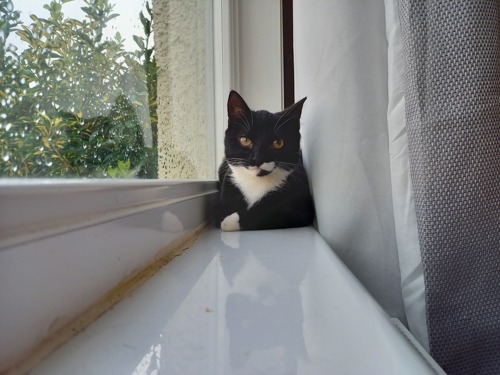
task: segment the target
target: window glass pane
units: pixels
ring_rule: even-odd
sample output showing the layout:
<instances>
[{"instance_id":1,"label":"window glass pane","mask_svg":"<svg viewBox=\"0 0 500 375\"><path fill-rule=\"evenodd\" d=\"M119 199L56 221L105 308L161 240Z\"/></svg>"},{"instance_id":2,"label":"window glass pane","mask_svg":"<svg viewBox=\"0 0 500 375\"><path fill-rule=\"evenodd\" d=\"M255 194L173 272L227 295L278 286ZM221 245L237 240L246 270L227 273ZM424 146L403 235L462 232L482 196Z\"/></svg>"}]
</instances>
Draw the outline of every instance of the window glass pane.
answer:
<instances>
[{"instance_id":1,"label":"window glass pane","mask_svg":"<svg viewBox=\"0 0 500 375\"><path fill-rule=\"evenodd\" d=\"M158 82L171 82L167 68L163 77L159 79L154 31L152 1L62 0L36 2L31 0L0 0L0 176L121 178L194 177L206 177L195 171L188 176L164 173L171 163L197 164L195 159L177 160L167 146L177 134L170 134L170 140L162 139L158 148ZM182 42L196 49L203 45L200 62L191 68L203 71L203 82L209 82L210 61L211 39L199 43L188 33ZM184 99L164 84L163 97L172 99L164 102L163 112L176 113L189 102L196 99L184 92ZM190 19L193 24L205 27L209 13L205 12ZM213 126L209 111L205 110L199 115L203 117L202 127ZM207 90L199 106L206 107L210 96ZM159 169L158 154L167 156ZM188 142L190 137L186 135L179 141ZM209 2L203 1L203 7L209 10ZM165 44L176 42L163 38ZM182 132L177 126L170 129ZM210 147L204 143L199 149Z\"/></svg>"}]
</instances>

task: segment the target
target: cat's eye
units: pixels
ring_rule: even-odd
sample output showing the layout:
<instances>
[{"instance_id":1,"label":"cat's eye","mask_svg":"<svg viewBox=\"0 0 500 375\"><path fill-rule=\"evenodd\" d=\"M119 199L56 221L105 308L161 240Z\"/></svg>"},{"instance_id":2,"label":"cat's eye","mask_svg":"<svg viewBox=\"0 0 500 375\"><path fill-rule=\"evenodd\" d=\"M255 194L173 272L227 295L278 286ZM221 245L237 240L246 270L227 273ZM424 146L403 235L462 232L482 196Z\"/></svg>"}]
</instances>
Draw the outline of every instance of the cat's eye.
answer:
<instances>
[{"instance_id":1,"label":"cat's eye","mask_svg":"<svg viewBox=\"0 0 500 375\"><path fill-rule=\"evenodd\" d=\"M252 142L249 138L245 137L240 137L239 142L240 140L240 143L243 147L250 148L252 147Z\"/></svg>"},{"instance_id":2,"label":"cat's eye","mask_svg":"<svg viewBox=\"0 0 500 375\"><path fill-rule=\"evenodd\" d=\"M283 139L277 139L273 141L272 146L273 149L280 149L284 146L284 142Z\"/></svg>"}]
</instances>

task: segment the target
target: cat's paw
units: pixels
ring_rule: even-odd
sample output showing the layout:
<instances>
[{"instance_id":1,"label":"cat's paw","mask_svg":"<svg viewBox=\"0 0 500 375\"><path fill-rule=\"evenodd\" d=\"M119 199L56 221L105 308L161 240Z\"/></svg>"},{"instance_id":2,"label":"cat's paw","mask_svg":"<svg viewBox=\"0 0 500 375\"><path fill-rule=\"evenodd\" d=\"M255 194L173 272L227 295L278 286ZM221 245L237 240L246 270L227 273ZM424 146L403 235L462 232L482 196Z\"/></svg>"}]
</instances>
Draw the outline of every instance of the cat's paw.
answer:
<instances>
[{"instance_id":1,"label":"cat's paw","mask_svg":"<svg viewBox=\"0 0 500 375\"><path fill-rule=\"evenodd\" d=\"M225 218L221 223L221 229L224 231L239 231L241 228L239 222L239 214L236 212L232 214L225 217Z\"/></svg>"}]
</instances>

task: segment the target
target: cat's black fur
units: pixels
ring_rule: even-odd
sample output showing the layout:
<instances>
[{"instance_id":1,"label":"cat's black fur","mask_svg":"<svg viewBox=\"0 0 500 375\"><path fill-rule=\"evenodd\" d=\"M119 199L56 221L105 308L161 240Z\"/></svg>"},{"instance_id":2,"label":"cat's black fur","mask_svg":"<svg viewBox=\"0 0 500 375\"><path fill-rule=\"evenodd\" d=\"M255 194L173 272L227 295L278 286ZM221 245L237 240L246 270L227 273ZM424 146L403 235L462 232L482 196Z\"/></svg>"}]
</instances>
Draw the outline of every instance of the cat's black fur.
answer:
<instances>
[{"instance_id":1,"label":"cat's black fur","mask_svg":"<svg viewBox=\"0 0 500 375\"><path fill-rule=\"evenodd\" d=\"M231 91L228 100L228 127L225 134L225 158L219 169L219 198L215 213L216 225L224 230L247 230L284 228L306 226L312 223L314 216L314 207L305 170L303 166L300 145L300 118L305 98L281 112L273 113L266 111L252 111L238 93ZM260 198L256 191L266 192ZM265 186L275 187L267 192Z\"/></svg>"}]
</instances>

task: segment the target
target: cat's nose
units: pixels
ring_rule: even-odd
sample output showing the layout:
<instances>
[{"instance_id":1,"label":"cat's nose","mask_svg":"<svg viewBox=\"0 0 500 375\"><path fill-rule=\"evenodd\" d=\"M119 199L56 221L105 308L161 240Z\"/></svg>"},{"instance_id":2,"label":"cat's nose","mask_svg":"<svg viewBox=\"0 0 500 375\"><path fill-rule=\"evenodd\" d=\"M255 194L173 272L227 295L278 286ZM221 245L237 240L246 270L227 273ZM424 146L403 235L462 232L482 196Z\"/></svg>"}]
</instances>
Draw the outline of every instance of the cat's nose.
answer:
<instances>
[{"instance_id":1,"label":"cat's nose","mask_svg":"<svg viewBox=\"0 0 500 375\"><path fill-rule=\"evenodd\" d=\"M260 160L260 158L256 155L254 155L256 154L252 155L251 160L252 164L256 166L258 166L262 164L262 160Z\"/></svg>"}]
</instances>

